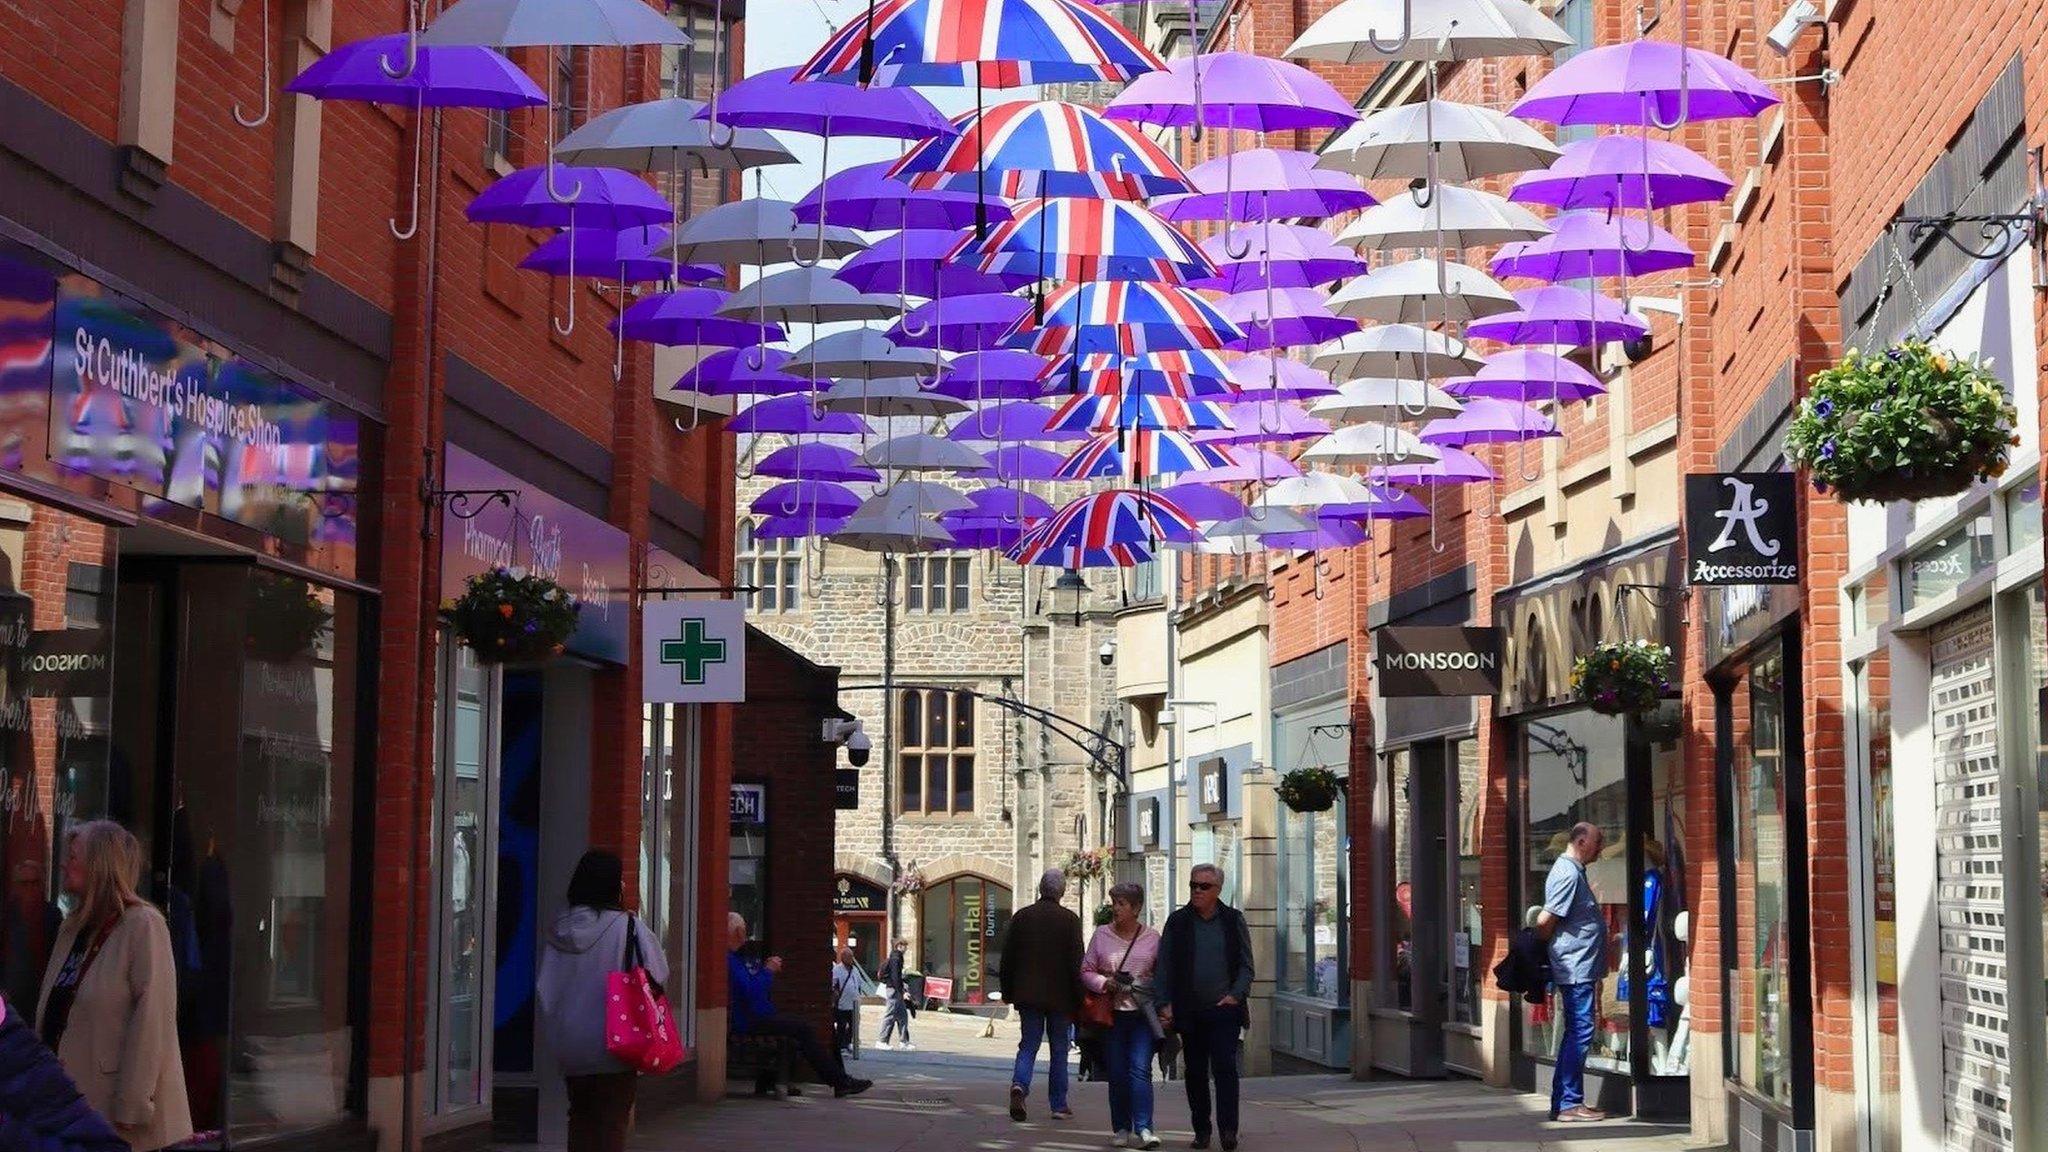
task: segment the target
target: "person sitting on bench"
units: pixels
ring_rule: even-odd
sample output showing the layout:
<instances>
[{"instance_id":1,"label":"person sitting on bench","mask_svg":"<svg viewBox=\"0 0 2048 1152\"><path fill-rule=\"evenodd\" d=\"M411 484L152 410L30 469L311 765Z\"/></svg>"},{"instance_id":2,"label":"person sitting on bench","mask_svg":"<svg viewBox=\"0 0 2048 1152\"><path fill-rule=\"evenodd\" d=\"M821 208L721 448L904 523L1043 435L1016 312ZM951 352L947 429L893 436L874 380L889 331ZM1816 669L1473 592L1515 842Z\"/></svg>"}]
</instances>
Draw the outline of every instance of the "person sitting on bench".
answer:
<instances>
[{"instance_id":1,"label":"person sitting on bench","mask_svg":"<svg viewBox=\"0 0 2048 1152\"><path fill-rule=\"evenodd\" d=\"M793 1040L822 1080L833 1087L836 1098L857 1095L872 1087L872 1081L848 1076L837 1053L821 1037L817 1029L805 1020L777 1013L772 1001L772 982L783 966L782 958L774 955L762 960L748 954L748 924L740 913L728 914L729 941L730 1031L737 1035L786 1037Z\"/></svg>"}]
</instances>

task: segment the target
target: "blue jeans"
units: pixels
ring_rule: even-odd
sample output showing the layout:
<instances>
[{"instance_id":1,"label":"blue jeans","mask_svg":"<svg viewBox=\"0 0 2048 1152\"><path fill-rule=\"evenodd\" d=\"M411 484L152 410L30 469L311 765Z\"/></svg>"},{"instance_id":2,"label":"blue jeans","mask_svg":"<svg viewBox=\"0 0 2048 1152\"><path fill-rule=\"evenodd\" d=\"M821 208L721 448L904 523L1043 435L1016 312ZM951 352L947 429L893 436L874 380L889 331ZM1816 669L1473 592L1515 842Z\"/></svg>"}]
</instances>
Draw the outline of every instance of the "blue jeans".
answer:
<instances>
[{"instance_id":1,"label":"blue jeans","mask_svg":"<svg viewBox=\"0 0 2048 1152\"><path fill-rule=\"evenodd\" d=\"M1106 1037L1106 1072L1113 1132L1134 1132L1153 1128L1154 1100L1151 1067L1157 1042L1143 1011L1117 1011L1113 1027Z\"/></svg>"},{"instance_id":2,"label":"blue jeans","mask_svg":"<svg viewBox=\"0 0 2048 1152\"><path fill-rule=\"evenodd\" d=\"M1560 1040L1553 1077L1551 1112L1553 1118L1560 1113L1584 1105L1584 1067L1596 1035L1596 1014L1599 986L1597 982L1556 986L1562 1015Z\"/></svg>"},{"instance_id":3,"label":"blue jeans","mask_svg":"<svg viewBox=\"0 0 2048 1152\"><path fill-rule=\"evenodd\" d=\"M1048 1102L1053 1111L1065 1111L1068 1106L1069 1049L1072 1036L1070 1019L1064 1015L1020 1007L1021 1034L1011 1083L1028 1093L1036 1060L1042 1042L1049 1038L1051 1045L1048 1081Z\"/></svg>"}]
</instances>

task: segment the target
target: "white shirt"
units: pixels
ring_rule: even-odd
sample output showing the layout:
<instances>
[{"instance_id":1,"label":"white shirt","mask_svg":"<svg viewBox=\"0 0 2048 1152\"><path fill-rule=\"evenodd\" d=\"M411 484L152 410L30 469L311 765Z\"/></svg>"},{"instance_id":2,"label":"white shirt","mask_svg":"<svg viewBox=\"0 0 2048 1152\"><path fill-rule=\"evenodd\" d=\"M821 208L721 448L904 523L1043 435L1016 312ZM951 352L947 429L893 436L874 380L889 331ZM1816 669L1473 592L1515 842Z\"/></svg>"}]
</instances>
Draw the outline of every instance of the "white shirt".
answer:
<instances>
[{"instance_id":1,"label":"white shirt","mask_svg":"<svg viewBox=\"0 0 2048 1152\"><path fill-rule=\"evenodd\" d=\"M834 1009L851 1010L857 1008L862 991L863 980L857 965L835 964L832 970L832 986L834 990Z\"/></svg>"}]
</instances>

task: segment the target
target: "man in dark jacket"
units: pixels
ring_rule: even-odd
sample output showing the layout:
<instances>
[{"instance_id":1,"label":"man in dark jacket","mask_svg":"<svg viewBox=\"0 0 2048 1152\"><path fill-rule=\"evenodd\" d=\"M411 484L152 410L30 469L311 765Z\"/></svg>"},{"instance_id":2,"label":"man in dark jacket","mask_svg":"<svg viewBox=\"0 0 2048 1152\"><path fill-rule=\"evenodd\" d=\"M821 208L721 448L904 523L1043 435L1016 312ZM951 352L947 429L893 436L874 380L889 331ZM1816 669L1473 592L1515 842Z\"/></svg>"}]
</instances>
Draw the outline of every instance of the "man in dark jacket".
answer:
<instances>
[{"instance_id":1,"label":"man in dark jacket","mask_svg":"<svg viewBox=\"0 0 2048 1152\"><path fill-rule=\"evenodd\" d=\"M17 1017L5 1003L0 1003L0 1148L12 1152L126 1152L130 1145L86 1102L57 1059L25 1021Z\"/></svg>"},{"instance_id":2,"label":"man in dark jacket","mask_svg":"<svg viewBox=\"0 0 2048 1152\"><path fill-rule=\"evenodd\" d=\"M1053 1118L1063 1120L1072 1117L1068 1104L1068 1059L1072 1022L1082 999L1080 973L1084 950L1079 915L1060 904L1067 886L1063 872L1056 868L1045 871L1040 883L1038 901L1013 915L1003 948L999 975L1005 999L1020 1012L1021 1033L1009 1096L1009 1116L1016 1121L1025 1120L1025 1104L1039 1048L1049 1037L1051 1045L1047 1096Z\"/></svg>"},{"instance_id":3,"label":"man in dark jacket","mask_svg":"<svg viewBox=\"0 0 2048 1152\"><path fill-rule=\"evenodd\" d=\"M784 964L778 955L759 960L750 951L747 921L738 913L728 913L729 1031L741 1035L782 1036L793 1039L821 1079L832 1086L836 1097L858 1095L872 1087L872 1081L849 1076L836 1052L821 1039L818 1029L805 1020L777 1012L772 1001L772 983ZM757 1092L765 1086L757 1082Z\"/></svg>"},{"instance_id":4,"label":"man in dark jacket","mask_svg":"<svg viewBox=\"0 0 2048 1152\"><path fill-rule=\"evenodd\" d=\"M1224 1152L1237 1148L1239 1121L1240 1033L1250 1023L1247 1003L1255 972L1249 926L1240 911L1220 901L1224 873L1214 864L1198 864L1190 871L1190 902L1170 915L1163 930L1159 962L1154 974L1154 995L1162 1022L1179 1034L1183 1045L1184 1077L1194 1135L1192 1148L1207 1149L1211 1130L1211 1079L1214 1084L1214 1118Z\"/></svg>"},{"instance_id":5,"label":"man in dark jacket","mask_svg":"<svg viewBox=\"0 0 2048 1152\"><path fill-rule=\"evenodd\" d=\"M909 989L906 973L907 938L899 938L895 943L890 956L884 963L878 979L885 992L885 1012L878 1043L885 1050L890 1048L893 1034L900 1042L900 1050L911 1051Z\"/></svg>"}]
</instances>

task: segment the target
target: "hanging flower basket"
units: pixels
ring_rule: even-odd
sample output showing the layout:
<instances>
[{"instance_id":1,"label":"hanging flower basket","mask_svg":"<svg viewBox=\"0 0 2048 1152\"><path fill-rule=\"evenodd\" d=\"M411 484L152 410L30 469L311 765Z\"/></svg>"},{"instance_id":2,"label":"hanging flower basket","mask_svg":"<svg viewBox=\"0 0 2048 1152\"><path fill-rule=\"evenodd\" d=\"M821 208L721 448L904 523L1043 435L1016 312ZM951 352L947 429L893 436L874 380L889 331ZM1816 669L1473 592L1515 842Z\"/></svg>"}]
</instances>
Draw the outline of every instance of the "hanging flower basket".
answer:
<instances>
[{"instance_id":1,"label":"hanging flower basket","mask_svg":"<svg viewBox=\"0 0 2048 1152\"><path fill-rule=\"evenodd\" d=\"M898 896L911 895L922 891L927 884L920 868L912 867L897 876L891 885L891 892Z\"/></svg>"},{"instance_id":2,"label":"hanging flower basket","mask_svg":"<svg viewBox=\"0 0 2048 1152\"><path fill-rule=\"evenodd\" d=\"M1115 915L1113 903L1104 903L1097 907L1093 915L1093 925L1099 927L1113 923Z\"/></svg>"},{"instance_id":3,"label":"hanging flower basket","mask_svg":"<svg viewBox=\"0 0 2048 1152\"><path fill-rule=\"evenodd\" d=\"M2017 412L1985 362L1951 357L1919 341L1906 341L1872 357L1851 350L1841 363L1813 375L1806 399L1797 407L1786 435L1786 457L1808 472L1816 489L1856 503L1928 499L1960 493L1979 481L2004 474L2016 436Z\"/></svg>"},{"instance_id":4,"label":"hanging flower basket","mask_svg":"<svg viewBox=\"0 0 2048 1152\"><path fill-rule=\"evenodd\" d=\"M1334 805L1342 787L1340 779L1330 768L1319 766L1292 769L1283 775L1276 789L1279 799L1293 811L1300 813L1329 811Z\"/></svg>"},{"instance_id":5,"label":"hanging flower basket","mask_svg":"<svg viewBox=\"0 0 2048 1152\"><path fill-rule=\"evenodd\" d=\"M301 580L258 572L251 576L246 649L253 658L270 663L288 663L312 652L322 635L330 631L333 615L313 586Z\"/></svg>"},{"instance_id":6,"label":"hanging flower basket","mask_svg":"<svg viewBox=\"0 0 2048 1152\"><path fill-rule=\"evenodd\" d=\"M1602 644L1576 660L1571 678L1577 699L1595 711L1607 715L1635 715L1653 711L1672 686L1670 681L1672 658L1670 647L1647 640Z\"/></svg>"},{"instance_id":7,"label":"hanging flower basket","mask_svg":"<svg viewBox=\"0 0 2048 1152\"><path fill-rule=\"evenodd\" d=\"M497 567L469 578L464 593L447 607L457 639L472 648L478 661L487 664L534 663L561 653L576 627L581 607L572 594L555 581L517 569Z\"/></svg>"},{"instance_id":8,"label":"hanging flower basket","mask_svg":"<svg viewBox=\"0 0 2048 1152\"><path fill-rule=\"evenodd\" d=\"M1102 878L1108 874L1111 864L1109 850L1097 848L1079 851L1071 855L1061 869L1068 878L1083 881L1092 881Z\"/></svg>"}]
</instances>

